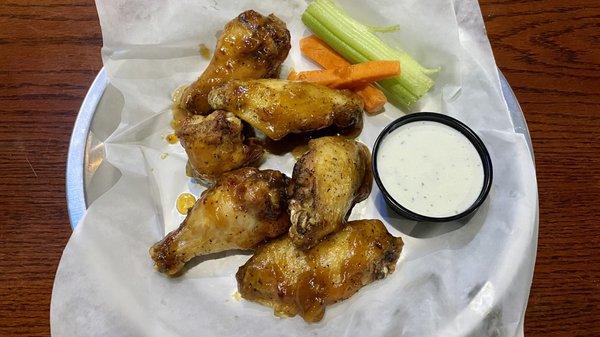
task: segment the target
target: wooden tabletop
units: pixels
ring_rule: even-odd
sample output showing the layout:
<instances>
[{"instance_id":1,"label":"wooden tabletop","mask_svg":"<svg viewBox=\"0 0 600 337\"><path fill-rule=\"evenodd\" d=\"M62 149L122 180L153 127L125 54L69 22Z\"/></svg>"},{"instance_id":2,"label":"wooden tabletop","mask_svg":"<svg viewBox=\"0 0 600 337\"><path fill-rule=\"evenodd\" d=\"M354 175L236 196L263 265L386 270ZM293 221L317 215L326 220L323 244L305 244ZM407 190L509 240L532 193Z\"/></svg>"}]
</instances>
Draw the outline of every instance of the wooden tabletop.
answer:
<instances>
[{"instance_id":1,"label":"wooden tabletop","mask_svg":"<svg viewBox=\"0 0 600 337\"><path fill-rule=\"evenodd\" d=\"M532 289L525 319L525 336L600 336L600 118L600 1L594 0L480 0L481 7L497 63L514 89L527 118L535 151L540 203L540 219L538 252ZM65 167L70 133L82 100L101 65L100 50L102 38L93 0L1 0L0 5L0 336L49 336L49 308L54 275L64 248L71 232L66 208L65 191Z\"/></svg>"}]
</instances>

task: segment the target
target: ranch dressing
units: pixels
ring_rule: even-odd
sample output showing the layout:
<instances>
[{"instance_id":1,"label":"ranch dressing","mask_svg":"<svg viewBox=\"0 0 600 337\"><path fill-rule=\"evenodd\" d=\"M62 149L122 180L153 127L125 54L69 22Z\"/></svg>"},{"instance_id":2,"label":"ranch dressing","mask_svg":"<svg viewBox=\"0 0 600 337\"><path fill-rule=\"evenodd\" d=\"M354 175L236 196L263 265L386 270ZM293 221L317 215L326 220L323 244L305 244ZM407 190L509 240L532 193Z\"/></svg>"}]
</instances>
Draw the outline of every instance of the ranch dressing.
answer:
<instances>
[{"instance_id":1,"label":"ranch dressing","mask_svg":"<svg viewBox=\"0 0 600 337\"><path fill-rule=\"evenodd\" d=\"M475 202L483 187L484 175L481 158L472 143L460 131L441 123L430 121L418 121L402 125L386 136L380 144L376 160L380 180L388 193L402 206L415 213L426 216L439 218L453 216L466 210Z\"/></svg>"}]
</instances>

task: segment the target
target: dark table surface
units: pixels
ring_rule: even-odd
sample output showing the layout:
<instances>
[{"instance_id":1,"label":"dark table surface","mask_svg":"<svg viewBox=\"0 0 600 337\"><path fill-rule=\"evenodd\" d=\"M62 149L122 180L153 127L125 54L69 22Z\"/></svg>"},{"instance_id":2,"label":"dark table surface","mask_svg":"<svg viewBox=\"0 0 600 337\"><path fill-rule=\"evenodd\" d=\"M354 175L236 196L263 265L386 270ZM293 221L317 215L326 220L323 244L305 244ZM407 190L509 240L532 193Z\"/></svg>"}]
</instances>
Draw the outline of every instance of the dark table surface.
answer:
<instances>
[{"instance_id":1,"label":"dark table surface","mask_svg":"<svg viewBox=\"0 0 600 337\"><path fill-rule=\"evenodd\" d=\"M600 123L600 0L480 0L481 7L497 63L510 82L523 108L530 130L535 151L540 203L540 223L537 262L525 323L525 336L600 336ZM49 308L54 275L64 247L71 233L65 201L65 166L69 139L79 106L95 75L102 66L100 55L102 39L95 6L92 0L1 0L0 5L0 336L49 336Z\"/></svg>"}]
</instances>

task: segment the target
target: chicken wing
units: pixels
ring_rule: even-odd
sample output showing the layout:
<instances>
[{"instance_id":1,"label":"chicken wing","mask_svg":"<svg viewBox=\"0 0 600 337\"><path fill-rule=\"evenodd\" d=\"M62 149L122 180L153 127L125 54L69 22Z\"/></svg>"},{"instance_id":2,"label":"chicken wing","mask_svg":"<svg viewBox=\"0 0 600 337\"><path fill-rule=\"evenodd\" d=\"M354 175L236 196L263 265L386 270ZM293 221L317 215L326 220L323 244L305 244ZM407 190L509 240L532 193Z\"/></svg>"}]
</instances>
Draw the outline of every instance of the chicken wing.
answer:
<instances>
[{"instance_id":1,"label":"chicken wing","mask_svg":"<svg viewBox=\"0 0 600 337\"><path fill-rule=\"evenodd\" d=\"M301 133L325 128L332 125L341 128L351 126L360 121L362 117L362 100L349 90L337 90L313 83L271 79L260 80L233 80L213 89L209 95L209 103L215 109L221 109L230 111L262 132L271 139L277 140L291 133Z\"/></svg>"},{"instance_id":2,"label":"chicken wing","mask_svg":"<svg viewBox=\"0 0 600 337\"><path fill-rule=\"evenodd\" d=\"M225 174L219 178L215 186L205 191L196 202L179 228L171 232L162 240L150 247L150 255L158 270L172 276L179 273L187 261L196 256L234 249L251 249L267 239L279 236L289 228L289 218L285 208L286 204L285 189L288 179L284 174L273 170L259 170L255 168L246 167Z\"/></svg>"},{"instance_id":3,"label":"chicken wing","mask_svg":"<svg viewBox=\"0 0 600 337\"><path fill-rule=\"evenodd\" d=\"M224 111L216 111L207 116L194 115L183 122L177 131L177 135L186 151L194 176L206 182L211 183L223 173L258 162L264 152L262 147L257 140L252 138L246 139L243 134L243 128L242 121L232 114Z\"/></svg>"},{"instance_id":4,"label":"chicken wing","mask_svg":"<svg viewBox=\"0 0 600 337\"><path fill-rule=\"evenodd\" d=\"M211 110L207 100L208 94L212 88L230 79L249 79L274 77L278 75L280 65L286 58L290 49L290 34L284 22L272 14L266 17L252 10L241 13L238 17L227 23L219 39L212 59L208 66L201 76L184 91L179 106L194 114L206 114Z\"/></svg>"},{"instance_id":5,"label":"chicken wing","mask_svg":"<svg viewBox=\"0 0 600 337\"><path fill-rule=\"evenodd\" d=\"M307 251L300 250L293 244L288 236L283 236L260 247L247 263L240 267L236 275L239 292L243 298L273 307L276 315L291 316L298 314L310 323L322 320L326 306L350 297L362 287L393 272L403 245L401 238L392 237L380 220L360 220L351 222L340 231L329 236L316 246Z\"/></svg>"},{"instance_id":6,"label":"chicken wing","mask_svg":"<svg viewBox=\"0 0 600 337\"><path fill-rule=\"evenodd\" d=\"M323 137L309 141L309 149L297 162L294 167L292 181L289 187L289 211L292 225L289 232L292 242L302 249L307 249L318 243L322 238L343 226L354 204L365 199L369 195L372 185L372 179L369 150L365 145L358 142L340 137Z\"/></svg>"}]
</instances>

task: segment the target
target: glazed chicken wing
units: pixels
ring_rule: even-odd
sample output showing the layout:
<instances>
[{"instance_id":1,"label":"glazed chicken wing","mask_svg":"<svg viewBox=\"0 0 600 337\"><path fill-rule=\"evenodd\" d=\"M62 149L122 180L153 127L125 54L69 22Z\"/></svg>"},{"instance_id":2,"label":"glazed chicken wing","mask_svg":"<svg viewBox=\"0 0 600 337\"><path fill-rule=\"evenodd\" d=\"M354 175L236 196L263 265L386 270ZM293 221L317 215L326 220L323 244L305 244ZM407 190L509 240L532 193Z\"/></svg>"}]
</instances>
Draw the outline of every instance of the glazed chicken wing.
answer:
<instances>
[{"instance_id":1,"label":"glazed chicken wing","mask_svg":"<svg viewBox=\"0 0 600 337\"><path fill-rule=\"evenodd\" d=\"M403 245L401 238L392 237L380 220L360 220L351 222L340 231L329 236L316 246L307 251L300 250L293 244L288 236L284 236L268 243L260 248L237 272L238 290L243 298L273 307L276 315L294 316L298 314L310 323L322 320L326 306L351 296L364 286L393 272Z\"/></svg>"},{"instance_id":2,"label":"glazed chicken wing","mask_svg":"<svg viewBox=\"0 0 600 337\"><path fill-rule=\"evenodd\" d=\"M205 191L192 208L188 212L187 216L180 226L150 248L150 255L159 271L172 275L178 274L186 262L196 256L234 249L251 249L267 239L279 236L289 228L289 218L285 208L286 202L285 188L288 178L282 173L272 170L261 171L255 168L248 167L224 174L213 187Z\"/></svg>"},{"instance_id":3,"label":"glazed chicken wing","mask_svg":"<svg viewBox=\"0 0 600 337\"><path fill-rule=\"evenodd\" d=\"M211 110L207 100L208 94L212 88L230 79L247 79L268 78L277 76L281 64L287 56L290 49L290 34L284 22L272 14L266 17L252 10L241 13L238 17L227 23L218 41L212 60L201 76L185 90L181 98L180 107L194 114L206 114Z\"/></svg>"},{"instance_id":4,"label":"glazed chicken wing","mask_svg":"<svg viewBox=\"0 0 600 337\"><path fill-rule=\"evenodd\" d=\"M372 176L370 166L370 156L368 148L364 144L340 137L323 137L309 141L309 150L297 162L294 167L292 181L289 188L289 211L292 225L289 232L292 242L302 249L307 249L318 243L322 238L343 226L354 204L365 199L369 195L372 185Z\"/></svg>"},{"instance_id":5,"label":"glazed chicken wing","mask_svg":"<svg viewBox=\"0 0 600 337\"><path fill-rule=\"evenodd\" d=\"M352 126L362 119L362 102L359 97L350 91L333 89L320 85L311 83L272 79L260 80L233 80L213 89L209 95L209 102L214 109L222 109L230 111L262 132L271 139L278 140L290 133L301 133L325 128L333 125L340 128Z\"/></svg>"},{"instance_id":6,"label":"glazed chicken wing","mask_svg":"<svg viewBox=\"0 0 600 337\"><path fill-rule=\"evenodd\" d=\"M177 131L177 135L186 151L194 176L206 182L211 183L223 173L258 162L264 152L262 147L254 138L244 139L242 121L231 113L223 111L216 111L207 116L194 115L183 122Z\"/></svg>"}]
</instances>

